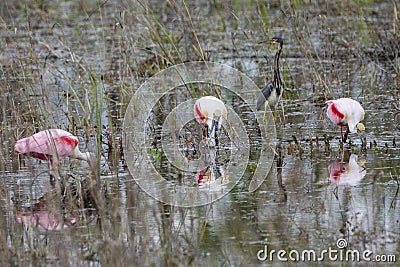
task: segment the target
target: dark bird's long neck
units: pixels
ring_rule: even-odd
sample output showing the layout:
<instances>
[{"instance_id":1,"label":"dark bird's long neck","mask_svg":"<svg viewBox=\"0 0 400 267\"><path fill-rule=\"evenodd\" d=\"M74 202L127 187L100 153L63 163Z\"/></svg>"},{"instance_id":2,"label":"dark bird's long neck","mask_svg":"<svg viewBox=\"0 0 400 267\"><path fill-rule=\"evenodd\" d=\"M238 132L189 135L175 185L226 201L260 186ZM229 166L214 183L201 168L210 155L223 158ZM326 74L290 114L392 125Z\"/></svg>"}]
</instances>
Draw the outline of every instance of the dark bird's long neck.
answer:
<instances>
[{"instance_id":1,"label":"dark bird's long neck","mask_svg":"<svg viewBox=\"0 0 400 267\"><path fill-rule=\"evenodd\" d=\"M274 73L273 84L277 91L278 95L279 95L283 87L283 85L280 74L279 65L279 60L283 45L283 43L279 43L277 51L275 55L274 64Z\"/></svg>"}]
</instances>

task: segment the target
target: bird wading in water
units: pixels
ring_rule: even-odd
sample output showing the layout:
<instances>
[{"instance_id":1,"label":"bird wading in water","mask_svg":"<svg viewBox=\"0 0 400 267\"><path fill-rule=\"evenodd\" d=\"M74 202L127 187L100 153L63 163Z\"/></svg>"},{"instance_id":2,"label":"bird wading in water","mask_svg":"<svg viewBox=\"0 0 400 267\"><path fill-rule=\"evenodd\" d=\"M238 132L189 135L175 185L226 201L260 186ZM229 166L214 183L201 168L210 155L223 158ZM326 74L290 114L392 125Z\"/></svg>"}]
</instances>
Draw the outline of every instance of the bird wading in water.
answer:
<instances>
[{"instance_id":1,"label":"bird wading in water","mask_svg":"<svg viewBox=\"0 0 400 267\"><path fill-rule=\"evenodd\" d=\"M328 106L326 114L329 119L335 124L339 126L340 128L342 143L346 142L348 134L351 133L356 133L360 134L365 128L364 124L360 122L364 119L365 112L360 103L355 100L348 98L340 98L335 100L328 100L326 103ZM344 135L343 133L342 126L348 126Z\"/></svg>"},{"instance_id":2,"label":"bird wading in water","mask_svg":"<svg viewBox=\"0 0 400 267\"><path fill-rule=\"evenodd\" d=\"M194 114L197 121L203 128L203 138L209 141L209 146L212 147L218 146L218 133L220 130L222 125L223 119L227 120L227 110L223 102L219 99L215 97L211 96L200 97L195 103L194 106Z\"/></svg>"},{"instance_id":3,"label":"bird wading in water","mask_svg":"<svg viewBox=\"0 0 400 267\"><path fill-rule=\"evenodd\" d=\"M277 43L278 45L274 60L274 74L272 83L267 84L262 90L262 92L259 96L257 100L256 105L257 110L261 110L265 109L265 105L269 105L271 108L276 107L283 93L284 88L282 80L280 75L279 60L282 51L283 45L283 39L278 36L274 36L271 40L262 42L262 43L266 42L271 43ZM283 111L283 105L282 108Z\"/></svg>"},{"instance_id":4,"label":"bird wading in water","mask_svg":"<svg viewBox=\"0 0 400 267\"><path fill-rule=\"evenodd\" d=\"M62 159L66 157L82 160L84 160L90 163L94 156L89 152L84 153L80 151L78 145L79 141L77 137L66 131L59 129L49 129L47 130L41 131L31 136L18 140L14 147L14 152L18 154L23 154L35 158L43 160L48 160L50 163L51 170L56 170L58 166L58 162ZM53 179L52 175L50 175Z\"/></svg>"}]
</instances>

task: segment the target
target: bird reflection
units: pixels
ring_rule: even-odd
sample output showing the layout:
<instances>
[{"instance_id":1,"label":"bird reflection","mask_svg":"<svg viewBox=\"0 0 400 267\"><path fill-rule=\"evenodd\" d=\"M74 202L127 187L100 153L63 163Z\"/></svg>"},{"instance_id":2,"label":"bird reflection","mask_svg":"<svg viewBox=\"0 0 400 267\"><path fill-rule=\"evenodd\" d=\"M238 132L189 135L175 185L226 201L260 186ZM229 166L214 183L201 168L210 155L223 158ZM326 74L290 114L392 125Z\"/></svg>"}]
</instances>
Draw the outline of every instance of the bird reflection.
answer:
<instances>
[{"instance_id":1,"label":"bird reflection","mask_svg":"<svg viewBox=\"0 0 400 267\"><path fill-rule=\"evenodd\" d=\"M89 213L89 218L93 216L97 209L93 198L89 189L88 183L84 180L77 185L73 184L67 186L61 190L52 190L46 193L40 198L38 202L28 207L21 207L20 203L16 203L17 208L16 213L16 221L27 226L31 226L46 230L53 230L55 231L67 228L76 224L82 210Z\"/></svg>"},{"instance_id":2,"label":"bird reflection","mask_svg":"<svg viewBox=\"0 0 400 267\"><path fill-rule=\"evenodd\" d=\"M347 185L354 186L358 185L364 176L365 176L366 172L364 165L365 163L363 159L359 160L357 155L353 154L349 157L347 162L342 161L338 159L331 163L328 167L329 175L330 180L337 185Z\"/></svg>"},{"instance_id":3,"label":"bird reflection","mask_svg":"<svg viewBox=\"0 0 400 267\"><path fill-rule=\"evenodd\" d=\"M61 211L52 210L47 207L42 203L38 203L33 206L28 208L23 211L16 211L16 219L18 222L28 226L32 226L37 227L41 229L48 230L60 230L68 227L76 223L76 217L74 214L70 214L63 216Z\"/></svg>"},{"instance_id":4,"label":"bird reflection","mask_svg":"<svg viewBox=\"0 0 400 267\"><path fill-rule=\"evenodd\" d=\"M214 148L207 149L204 145L201 153L199 164L200 170L196 174L196 181L198 186L203 187L209 185L223 185L229 183L229 177L227 173L224 165L222 165L217 161L218 157L218 150Z\"/></svg>"},{"instance_id":5,"label":"bird reflection","mask_svg":"<svg viewBox=\"0 0 400 267\"><path fill-rule=\"evenodd\" d=\"M196 179L198 187L202 187L213 184L218 185L223 185L228 183L229 181L229 177L226 172L224 167L221 166L217 167L209 166L204 170L198 171L196 175Z\"/></svg>"}]
</instances>

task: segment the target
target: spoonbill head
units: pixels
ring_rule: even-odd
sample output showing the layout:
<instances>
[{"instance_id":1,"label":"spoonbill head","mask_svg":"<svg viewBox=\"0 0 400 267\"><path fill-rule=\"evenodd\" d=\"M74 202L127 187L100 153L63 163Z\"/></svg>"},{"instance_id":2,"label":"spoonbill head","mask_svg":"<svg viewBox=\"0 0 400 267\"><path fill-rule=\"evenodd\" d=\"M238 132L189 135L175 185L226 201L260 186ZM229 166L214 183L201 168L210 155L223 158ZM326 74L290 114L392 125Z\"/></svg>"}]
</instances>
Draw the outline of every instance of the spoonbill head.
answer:
<instances>
[{"instance_id":1,"label":"spoonbill head","mask_svg":"<svg viewBox=\"0 0 400 267\"><path fill-rule=\"evenodd\" d=\"M210 143L211 146L215 146L218 142L217 133L221 128L223 120L227 118L227 110L223 102L219 99L215 97L211 96L200 97L195 103L194 106L194 114L197 122L203 126L203 138L210 138L211 142Z\"/></svg>"},{"instance_id":2,"label":"spoonbill head","mask_svg":"<svg viewBox=\"0 0 400 267\"><path fill-rule=\"evenodd\" d=\"M342 142L346 142L347 137L348 133L356 133L360 134L365 128L364 124L360 122L364 119L365 112L360 103L355 100L348 98L341 98L334 100L330 100L326 102L328 106L326 114L327 116L332 122L340 127ZM342 128L343 126L347 126L347 129L345 135L343 135Z\"/></svg>"},{"instance_id":3,"label":"spoonbill head","mask_svg":"<svg viewBox=\"0 0 400 267\"><path fill-rule=\"evenodd\" d=\"M66 131L59 129L49 129L47 130L41 131L31 136L18 140L14 147L14 152L18 154L22 154L43 160L49 160L52 170L57 169L58 161L66 157L68 157L83 160L90 162L94 155L88 152L82 153L79 149L78 145L79 141L77 137Z\"/></svg>"}]
</instances>

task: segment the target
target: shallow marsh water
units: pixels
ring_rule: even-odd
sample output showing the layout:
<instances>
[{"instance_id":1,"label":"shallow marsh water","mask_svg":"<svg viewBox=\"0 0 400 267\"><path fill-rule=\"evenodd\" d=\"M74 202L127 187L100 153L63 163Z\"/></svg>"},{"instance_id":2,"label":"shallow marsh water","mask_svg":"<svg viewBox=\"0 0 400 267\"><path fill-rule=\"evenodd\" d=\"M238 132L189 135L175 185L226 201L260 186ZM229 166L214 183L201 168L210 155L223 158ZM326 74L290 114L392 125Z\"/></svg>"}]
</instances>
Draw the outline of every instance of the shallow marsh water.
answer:
<instances>
[{"instance_id":1,"label":"shallow marsh water","mask_svg":"<svg viewBox=\"0 0 400 267\"><path fill-rule=\"evenodd\" d=\"M3 1L1 5L1 137L2 145L1 184L0 245L1 265L69 265L73 266L144 265L214 265L283 265L275 253L273 260L260 261L256 255L263 249L293 251L338 249L337 240L346 239L348 250L372 251L371 259L377 255L394 255L399 260L400 215L399 210L400 134L399 48L397 7L395 2L344 1L333 4L328 1L273 1L268 3L241 1L225 4L203 1L183 2L169 1L38 1L34 3ZM275 47L258 42L279 34L285 39L282 61L285 90L282 102L285 114L278 107L276 129L278 143L277 156L265 181L256 192L247 192L248 177L251 173L251 162L244 177L230 193L210 205L193 208L176 207L158 202L141 189L127 170L125 159L121 157L122 122L129 100L142 83L169 66L184 62L206 59L235 67L251 78L260 88L271 79ZM69 130L79 135L81 149L99 150L101 177L92 184L93 175L85 164L69 160L62 161L61 180L54 186L49 183L47 163L12 154L15 139L49 127ZM351 97L361 102L366 112L365 146L357 135L350 135L352 145L339 146L339 129L326 120L324 102L333 97ZM324 264L358 265L366 263L326 258ZM149 151L149 155L158 156L158 139L154 138L154 146ZM176 103L165 99L163 104L173 108ZM297 264L317 264L300 260Z\"/></svg>"}]
</instances>

